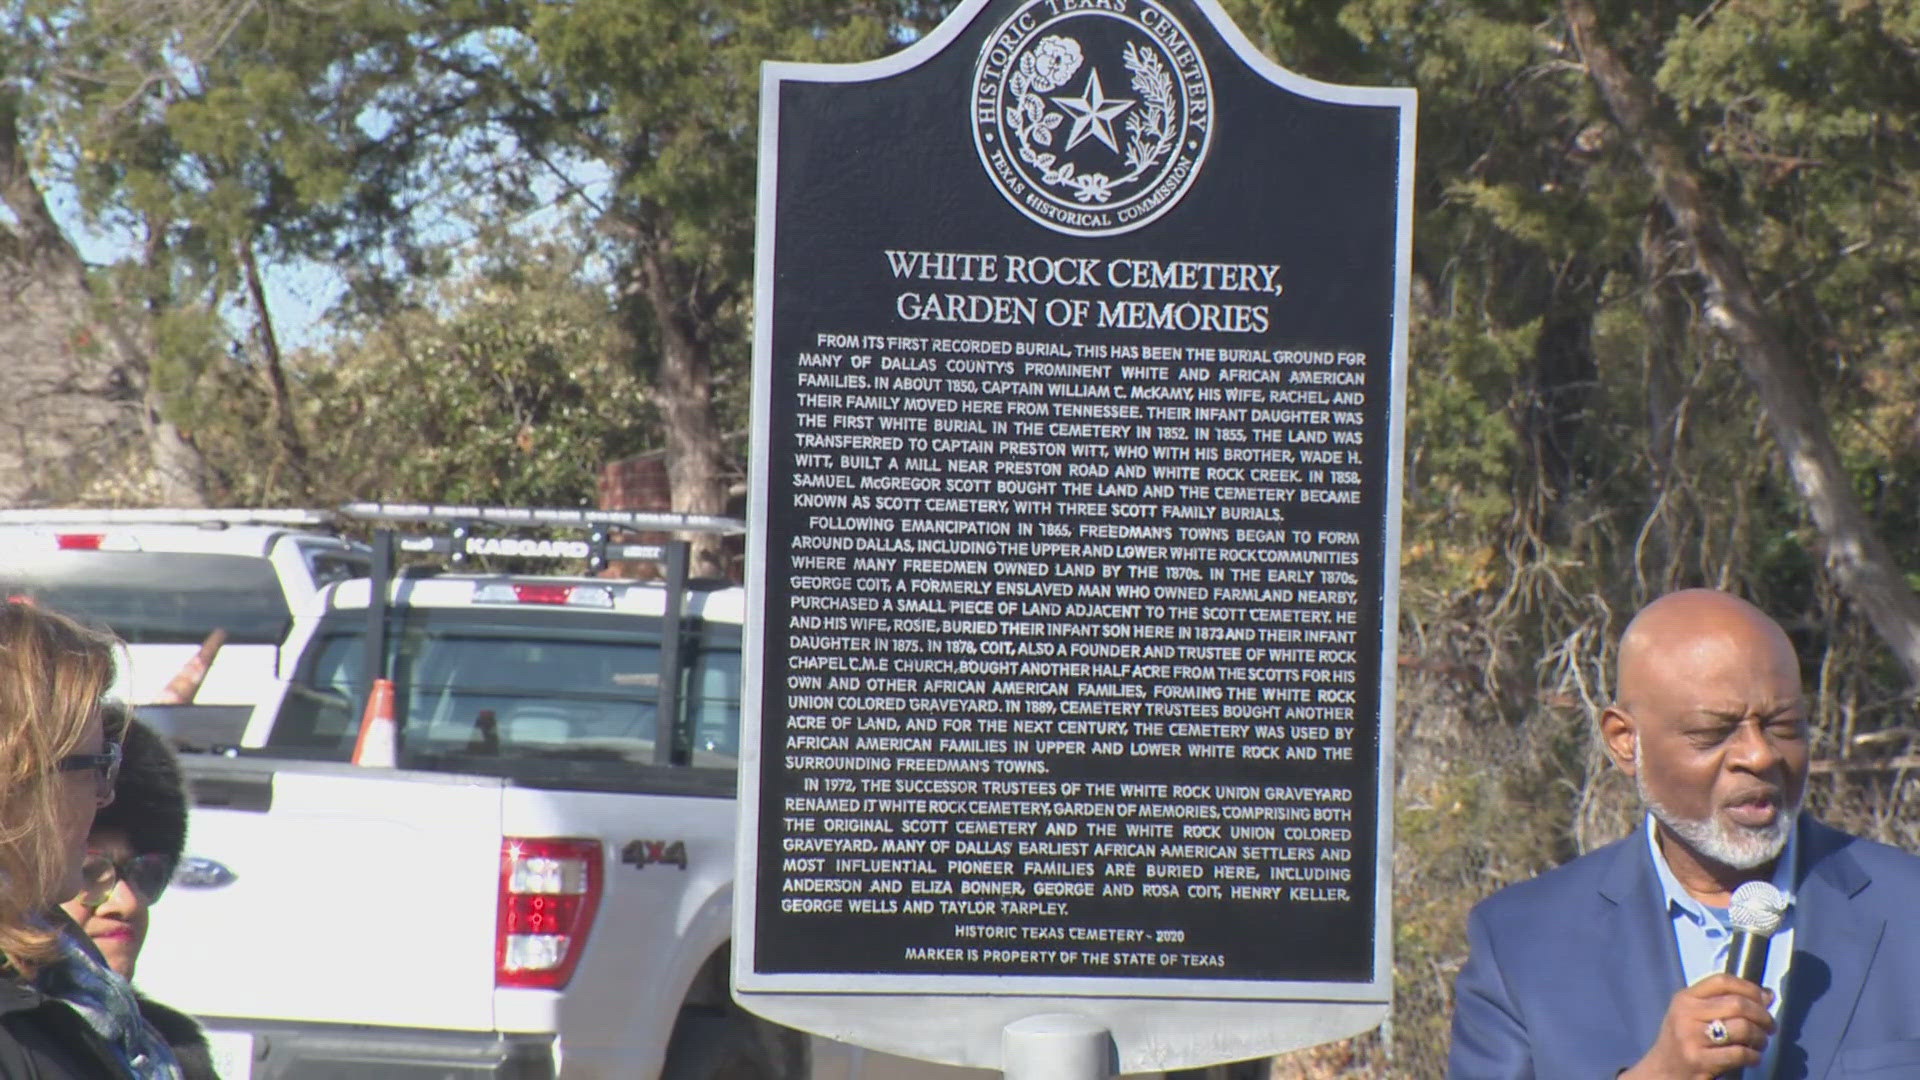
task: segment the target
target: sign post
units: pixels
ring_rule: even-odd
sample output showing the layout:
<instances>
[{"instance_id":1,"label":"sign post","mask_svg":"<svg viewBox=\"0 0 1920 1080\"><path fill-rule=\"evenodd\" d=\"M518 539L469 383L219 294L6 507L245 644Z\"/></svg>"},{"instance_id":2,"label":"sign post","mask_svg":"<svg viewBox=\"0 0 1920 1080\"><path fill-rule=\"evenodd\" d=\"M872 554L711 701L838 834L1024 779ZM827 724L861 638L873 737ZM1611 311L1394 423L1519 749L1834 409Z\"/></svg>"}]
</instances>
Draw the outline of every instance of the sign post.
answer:
<instances>
[{"instance_id":1,"label":"sign post","mask_svg":"<svg viewBox=\"0 0 1920 1080\"><path fill-rule=\"evenodd\" d=\"M1391 781L1401 442L1410 242L1413 91L1317 84L1267 62L1210 0L971 0L924 40L885 60L850 66L767 65L763 96L746 689L733 987L743 1006L788 1025L895 1054L1034 1077L1087 1077L1242 1060L1352 1035L1381 1023L1390 1002Z\"/></svg>"}]
</instances>

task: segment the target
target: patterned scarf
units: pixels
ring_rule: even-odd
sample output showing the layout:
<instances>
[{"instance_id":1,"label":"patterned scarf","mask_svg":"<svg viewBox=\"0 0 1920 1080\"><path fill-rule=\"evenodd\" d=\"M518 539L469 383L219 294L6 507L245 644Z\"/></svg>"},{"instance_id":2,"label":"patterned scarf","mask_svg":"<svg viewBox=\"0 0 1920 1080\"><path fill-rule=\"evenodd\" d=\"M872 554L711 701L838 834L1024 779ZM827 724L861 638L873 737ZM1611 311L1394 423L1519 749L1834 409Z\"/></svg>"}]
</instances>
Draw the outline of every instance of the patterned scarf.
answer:
<instances>
[{"instance_id":1,"label":"patterned scarf","mask_svg":"<svg viewBox=\"0 0 1920 1080\"><path fill-rule=\"evenodd\" d=\"M34 980L35 989L72 1007L96 1033L130 1076L140 1080L182 1080L182 1071L167 1043L141 1018L136 997L129 983L109 968L83 932L64 928L59 936L60 960L42 967Z\"/></svg>"}]
</instances>

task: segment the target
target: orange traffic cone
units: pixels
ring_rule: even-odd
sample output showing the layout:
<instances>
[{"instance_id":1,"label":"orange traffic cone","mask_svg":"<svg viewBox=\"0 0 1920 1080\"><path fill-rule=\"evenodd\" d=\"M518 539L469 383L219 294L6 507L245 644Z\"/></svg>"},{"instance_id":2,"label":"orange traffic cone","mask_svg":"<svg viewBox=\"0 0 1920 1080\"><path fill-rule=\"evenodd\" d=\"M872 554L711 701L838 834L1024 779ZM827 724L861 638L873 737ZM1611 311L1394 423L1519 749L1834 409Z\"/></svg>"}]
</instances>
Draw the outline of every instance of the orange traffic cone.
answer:
<instances>
[{"instance_id":1,"label":"orange traffic cone","mask_svg":"<svg viewBox=\"0 0 1920 1080\"><path fill-rule=\"evenodd\" d=\"M374 679L351 760L353 764L372 767L394 767L397 760L397 729L395 721L394 686L389 678Z\"/></svg>"},{"instance_id":2,"label":"orange traffic cone","mask_svg":"<svg viewBox=\"0 0 1920 1080\"><path fill-rule=\"evenodd\" d=\"M216 628L206 637L197 653L186 662L164 688L157 700L161 704L191 704L205 679L209 666L228 637L224 628Z\"/></svg>"}]
</instances>

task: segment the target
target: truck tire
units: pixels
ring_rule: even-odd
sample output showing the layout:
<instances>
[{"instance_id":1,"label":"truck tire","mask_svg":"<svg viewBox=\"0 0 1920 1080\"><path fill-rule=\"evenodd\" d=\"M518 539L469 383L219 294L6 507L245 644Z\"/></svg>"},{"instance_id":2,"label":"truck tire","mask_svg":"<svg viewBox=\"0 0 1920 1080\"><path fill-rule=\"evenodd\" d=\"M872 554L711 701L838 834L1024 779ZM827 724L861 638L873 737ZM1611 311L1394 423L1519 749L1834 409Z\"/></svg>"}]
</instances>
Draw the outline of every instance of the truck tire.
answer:
<instances>
[{"instance_id":1,"label":"truck tire","mask_svg":"<svg viewBox=\"0 0 1920 1080\"><path fill-rule=\"evenodd\" d=\"M776 1050L755 1020L735 1012L702 1011L683 1010L671 1039L660 1080L803 1080L776 1061Z\"/></svg>"}]
</instances>

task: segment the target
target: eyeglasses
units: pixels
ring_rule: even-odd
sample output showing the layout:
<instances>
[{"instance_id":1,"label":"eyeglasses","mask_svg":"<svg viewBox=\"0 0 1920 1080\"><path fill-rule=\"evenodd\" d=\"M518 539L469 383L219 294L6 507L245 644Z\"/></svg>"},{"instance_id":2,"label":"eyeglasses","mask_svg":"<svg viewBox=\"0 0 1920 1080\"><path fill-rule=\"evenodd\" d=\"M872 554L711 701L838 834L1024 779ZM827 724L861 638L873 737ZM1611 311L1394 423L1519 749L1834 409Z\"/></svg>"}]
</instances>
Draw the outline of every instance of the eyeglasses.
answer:
<instances>
[{"instance_id":1,"label":"eyeglasses","mask_svg":"<svg viewBox=\"0 0 1920 1080\"><path fill-rule=\"evenodd\" d=\"M117 860L101 851L89 851L81 866L83 889L78 898L87 907L98 907L106 903L118 884L124 881L149 905L157 903L170 882L172 868L167 857L156 852Z\"/></svg>"},{"instance_id":2,"label":"eyeglasses","mask_svg":"<svg viewBox=\"0 0 1920 1080\"><path fill-rule=\"evenodd\" d=\"M94 771L96 784L96 807L103 808L113 802L115 785L122 760L122 748L118 743L107 742L102 753L92 754L71 754L61 758L56 766L59 772Z\"/></svg>"}]
</instances>

